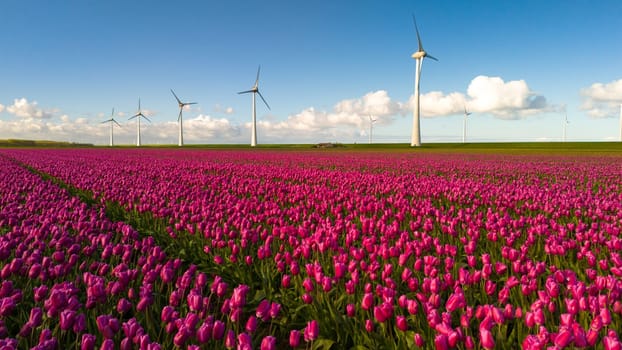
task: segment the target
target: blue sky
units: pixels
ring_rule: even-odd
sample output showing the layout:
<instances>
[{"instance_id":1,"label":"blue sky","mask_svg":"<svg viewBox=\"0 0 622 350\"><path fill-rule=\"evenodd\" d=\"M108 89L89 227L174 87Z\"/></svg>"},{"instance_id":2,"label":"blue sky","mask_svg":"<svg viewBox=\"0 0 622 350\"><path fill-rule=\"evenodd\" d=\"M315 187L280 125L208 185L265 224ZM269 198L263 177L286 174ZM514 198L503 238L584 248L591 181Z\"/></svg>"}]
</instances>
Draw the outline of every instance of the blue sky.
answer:
<instances>
[{"instance_id":1,"label":"blue sky","mask_svg":"<svg viewBox=\"0 0 622 350\"><path fill-rule=\"evenodd\" d=\"M373 132L374 142L409 142L410 136L415 61L409 56L418 48L411 13L415 13L425 49L440 61L424 60L421 82L422 142L462 142L464 104L469 110L467 141L562 141L564 115L568 113L567 141L619 140L622 94L622 28L620 18L622 4L619 0L590 1L261 1L61 1L7 0L0 2L0 43L0 138L25 138L107 144L109 129L103 122L115 107L115 118L123 127L114 129L116 143L135 143L136 123L127 119L136 112L138 97L151 123L142 124L143 143L177 143L177 104L168 89L172 88L184 100L199 103L184 112L186 143L248 143L250 139L251 96L236 94L253 86L257 67L261 64L260 90L272 109L258 103L258 143L368 142L368 114L377 119Z\"/></svg>"}]
</instances>

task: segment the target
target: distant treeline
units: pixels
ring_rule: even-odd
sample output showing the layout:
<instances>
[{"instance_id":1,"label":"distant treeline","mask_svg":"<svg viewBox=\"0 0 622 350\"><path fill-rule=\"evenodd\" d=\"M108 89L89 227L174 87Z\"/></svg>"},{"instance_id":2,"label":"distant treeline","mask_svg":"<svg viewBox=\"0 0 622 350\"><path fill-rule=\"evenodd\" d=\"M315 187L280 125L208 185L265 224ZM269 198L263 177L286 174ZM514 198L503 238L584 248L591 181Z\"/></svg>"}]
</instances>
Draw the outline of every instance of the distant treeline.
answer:
<instances>
[{"instance_id":1,"label":"distant treeline","mask_svg":"<svg viewBox=\"0 0 622 350\"><path fill-rule=\"evenodd\" d=\"M58 142L54 141L40 140L27 140L9 139L7 140L0 140L0 147L50 147L54 148L63 147L93 147L93 144L83 143Z\"/></svg>"}]
</instances>

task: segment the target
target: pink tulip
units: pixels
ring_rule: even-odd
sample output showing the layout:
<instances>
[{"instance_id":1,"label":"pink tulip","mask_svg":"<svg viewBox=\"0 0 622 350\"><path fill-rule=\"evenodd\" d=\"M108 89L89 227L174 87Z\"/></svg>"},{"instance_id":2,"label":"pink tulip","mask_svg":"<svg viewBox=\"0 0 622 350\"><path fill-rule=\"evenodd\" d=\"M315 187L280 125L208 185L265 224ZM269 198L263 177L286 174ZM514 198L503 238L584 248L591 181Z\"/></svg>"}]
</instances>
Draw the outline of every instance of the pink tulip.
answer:
<instances>
[{"instance_id":1,"label":"pink tulip","mask_svg":"<svg viewBox=\"0 0 622 350\"><path fill-rule=\"evenodd\" d=\"M281 286L284 288L289 288L291 284L291 275L283 275L282 277Z\"/></svg>"},{"instance_id":2,"label":"pink tulip","mask_svg":"<svg viewBox=\"0 0 622 350\"><path fill-rule=\"evenodd\" d=\"M356 309L354 304L347 304L346 307L346 313L348 317L354 317L355 313L355 309Z\"/></svg>"},{"instance_id":3,"label":"pink tulip","mask_svg":"<svg viewBox=\"0 0 622 350\"><path fill-rule=\"evenodd\" d=\"M310 294L306 293L302 295L302 301L306 304L311 304L313 302L313 298Z\"/></svg>"},{"instance_id":4,"label":"pink tulip","mask_svg":"<svg viewBox=\"0 0 622 350\"><path fill-rule=\"evenodd\" d=\"M373 294L371 293L365 293L362 300L361 304L361 308L364 310L369 310L373 305Z\"/></svg>"},{"instance_id":5,"label":"pink tulip","mask_svg":"<svg viewBox=\"0 0 622 350\"><path fill-rule=\"evenodd\" d=\"M246 285L240 285L235 288L234 287L233 293L231 299L231 307L234 308L238 308L243 307L246 303L246 296L250 290L250 288Z\"/></svg>"},{"instance_id":6,"label":"pink tulip","mask_svg":"<svg viewBox=\"0 0 622 350\"><path fill-rule=\"evenodd\" d=\"M480 328L480 342L483 348L486 349L494 349L495 345L495 343L494 339L490 330Z\"/></svg>"},{"instance_id":7,"label":"pink tulip","mask_svg":"<svg viewBox=\"0 0 622 350\"><path fill-rule=\"evenodd\" d=\"M226 332L224 344L225 342L225 348L230 349L234 349L236 346L236 336L234 331L233 330L229 330Z\"/></svg>"},{"instance_id":8,"label":"pink tulip","mask_svg":"<svg viewBox=\"0 0 622 350\"><path fill-rule=\"evenodd\" d=\"M399 315L397 316L396 317L396 325L399 330L404 331L408 330L408 324L405 316Z\"/></svg>"},{"instance_id":9,"label":"pink tulip","mask_svg":"<svg viewBox=\"0 0 622 350\"><path fill-rule=\"evenodd\" d=\"M447 340L447 336L444 334L437 334L435 337L434 341L435 349L440 350L445 350L449 349L448 341Z\"/></svg>"},{"instance_id":10,"label":"pink tulip","mask_svg":"<svg viewBox=\"0 0 622 350\"><path fill-rule=\"evenodd\" d=\"M306 292L310 292L314 290L314 286L312 280L309 278L305 278L302 284Z\"/></svg>"},{"instance_id":11,"label":"pink tulip","mask_svg":"<svg viewBox=\"0 0 622 350\"><path fill-rule=\"evenodd\" d=\"M264 337L261 342L260 349L263 350L272 350L276 349L276 338L273 336L269 336L271 335Z\"/></svg>"},{"instance_id":12,"label":"pink tulip","mask_svg":"<svg viewBox=\"0 0 622 350\"><path fill-rule=\"evenodd\" d=\"M300 331L294 329L290 331L289 342L290 346L293 348L295 348L299 346L300 342L300 338L301 334Z\"/></svg>"},{"instance_id":13,"label":"pink tulip","mask_svg":"<svg viewBox=\"0 0 622 350\"><path fill-rule=\"evenodd\" d=\"M370 333L371 332L374 330L374 323L370 319L366 319L365 322L365 327L366 331Z\"/></svg>"},{"instance_id":14,"label":"pink tulip","mask_svg":"<svg viewBox=\"0 0 622 350\"><path fill-rule=\"evenodd\" d=\"M464 295L464 294L461 289L460 289L449 296L446 303L446 307L447 311L452 312L458 309L464 308L466 305L466 301Z\"/></svg>"},{"instance_id":15,"label":"pink tulip","mask_svg":"<svg viewBox=\"0 0 622 350\"><path fill-rule=\"evenodd\" d=\"M257 319L255 316L251 315L248 319L245 326L245 330L249 333L254 333L257 327Z\"/></svg>"},{"instance_id":16,"label":"pink tulip","mask_svg":"<svg viewBox=\"0 0 622 350\"><path fill-rule=\"evenodd\" d=\"M318 336L319 328L317 320L313 320L308 322L306 327L304 331L304 339L307 343L308 342L315 340Z\"/></svg>"},{"instance_id":17,"label":"pink tulip","mask_svg":"<svg viewBox=\"0 0 622 350\"><path fill-rule=\"evenodd\" d=\"M279 314L281 309L281 304L274 302L272 302L270 306L269 314L270 318L274 319L278 317Z\"/></svg>"},{"instance_id":18,"label":"pink tulip","mask_svg":"<svg viewBox=\"0 0 622 350\"><path fill-rule=\"evenodd\" d=\"M213 325L212 332L212 338L216 340L220 340L223 336L225 331L225 327L224 323L219 320L216 320Z\"/></svg>"},{"instance_id":19,"label":"pink tulip","mask_svg":"<svg viewBox=\"0 0 622 350\"><path fill-rule=\"evenodd\" d=\"M563 348L569 345L573 340L573 333L570 328L565 327L561 327L557 335L554 340L554 344L559 348Z\"/></svg>"},{"instance_id":20,"label":"pink tulip","mask_svg":"<svg viewBox=\"0 0 622 350\"><path fill-rule=\"evenodd\" d=\"M196 333L197 340L198 340L200 344L204 344L208 342L212 336L213 323L206 320L201 325L198 329Z\"/></svg>"},{"instance_id":21,"label":"pink tulip","mask_svg":"<svg viewBox=\"0 0 622 350\"><path fill-rule=\"evenodd\" d=\"M270 309L271 303L266 299L262 299L258 305L255 313L256 317L261 319L266 320L269 318L270 313Z\"/></svg>"}]
</instances>

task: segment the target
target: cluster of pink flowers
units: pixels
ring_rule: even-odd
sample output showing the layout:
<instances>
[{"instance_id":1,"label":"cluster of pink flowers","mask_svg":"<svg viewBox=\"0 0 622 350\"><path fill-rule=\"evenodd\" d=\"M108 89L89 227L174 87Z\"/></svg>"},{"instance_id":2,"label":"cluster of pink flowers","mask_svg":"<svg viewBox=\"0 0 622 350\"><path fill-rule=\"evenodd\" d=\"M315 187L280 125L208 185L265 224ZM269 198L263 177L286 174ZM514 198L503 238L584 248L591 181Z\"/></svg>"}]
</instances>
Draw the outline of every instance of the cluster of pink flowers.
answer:
<instances>
[{"instance_id":1,"label":"cluster of pink flowers","mask_svg":"<svg viewBox=\"0 0 622 350\"><path fill-rule=\"evenodd\" d=\"M147 315L154 309L160 315L159 324L176 347L189 347L218 339L226 348L301 346L303 342L329 340L345 347L361 344L447 348L507 348L542 349L566 347L620 349L622 322L622 159L614 157L520 156L394 153L205 151L197 150L11 150L8 156L77 188L88 191L101 203L118 202L130 213L151 215L166 223L167 239L202 245L200 260L209 262L209 272L165 254L154 241L142 237L130 227L106 221L105 216L70 197L71 212L92 213L87 224L63 231L69 241L82 237L90 244L66 243L39 267L50 281L59 281L77 267L81 273L79 286L74 279L49 288L41 298L40 311L62 319L66 328L80 331L79 311L109 302L109 295L119 296L113 312L97 314L98 341L112 343L117 339L104 336L130 329L119 317L129 311ZM14 261L19 247L0 248L0 272L9 276L29 263ZM21 208L14 208L10 215L0 217L0 231L30 219ZM7 296L0 299L0 315L20 307L15 288L6 287ZM72 259L72 254L90 257L100 253L102 261L132 259L136 267L125 269L95 260ZM40 327L37 312L24 325L24 336ZM46 306L45 300L53 288L60 295L57 307ZM127 237L152 246L136 247L115 237ZM142 329L122 339L136 339L153 335ZM158 298L153 289L168 286L167 298ZM112 238L98 238L104 228ZM54 190L47 184L41 195ZM16 164L7 172L20 172ZM85 300L77 306L71 299Z\"/></svg>"},{"instance_id":2,"label":"cluster of pink flowers","mask_svg":"<svg viewBox=\"0 0 622 350\"><path fill-rule=\"evenodd\" d=\"M234 348L252 333L236 332L243 317L253 312L255 307L246 303L247 285L238 285L231 288L217 275L208 276L193 265L185 266L181 260L167 256L151 237L142 237L128 224L107 220L102 209L89 207L57 186L0 155L0 206L0 343L0 349L30 348L37 349L57 349L65 346L83 349L154 349L204 345ZM279 316L279 304L262 299L263 303L268 302L270 320ZM261 349L275 349L274 337L262 336L259 340L266 343Z\"/></svg>"}]
</instances>

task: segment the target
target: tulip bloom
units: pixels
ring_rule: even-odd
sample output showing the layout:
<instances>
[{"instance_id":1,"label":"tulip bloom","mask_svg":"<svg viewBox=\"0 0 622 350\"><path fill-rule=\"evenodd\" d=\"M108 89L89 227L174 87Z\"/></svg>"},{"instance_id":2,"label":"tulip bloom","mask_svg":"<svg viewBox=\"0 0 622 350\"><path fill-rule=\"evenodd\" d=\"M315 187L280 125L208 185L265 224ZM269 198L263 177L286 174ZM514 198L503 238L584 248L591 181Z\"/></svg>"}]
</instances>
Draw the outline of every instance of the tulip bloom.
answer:
<instances>
[{"instance_id":1,"label":"tulip bloom","mask_svg":"<svg viewBox=\"0 0 622 350\"><path fill-rule=\"evenodd\" d=\"M273 336L267 335L269 336L264 337L262 340L260 347L261 350L275 350L276 348L276 338Z\"/></svg>"},{"instance_id":2,"label":"tulip bloom","mask_svg":"<svg viewBox=\"0 0 622 350\"><path fill-rule=\"evenodd\" d=\"M289 342L290 346L293 348L295 348L299 346L300 342L300 338L301 334L299 330L295 330L295 329L290 331Z\"/></svg>"},{"instance_id":3,"label":"tulip bloom","mask_svg":"<svg viewBox=\"0 0 622 350\"><path fill-rule=\"evenodd\" d=\"M246 285L239 285L238 287L234 288L233 293L231 299L231 307L234 308L238 308L243 307L246 303L246 296L250 290L250 289L251 288Z\"/></svg>"},{"instance_id":4,"label":"tulip bloom","mask_svg":"<svg viewBox=\"0 0 622 350\"><path fill-rule=\"evenodd\" d=\"M486 349L494 349L495 345L494 339L490 330L486 329L480 328L480 342L483 348Z\"/></svg>"},{"instance_id":5,"label":"tulip bloom","mask_svg":"<svg viewBox=\"0 0 622 350\"><path fill-rule=\"evenodd\" d=\"M365 293L362 300L361 304L361 308L365 310L369 310L373 305L373 294L371 293Z\"/></svg>"},{"instance_id":6,"label":"tulip bloom","mask_svg":"<svg viewBox=\"0 0 622 350\"><path fill-rule=\"evenodd\" d=\"M248 319L245 326L245 330L249 333L254 333L257 327L257 319L255 316L251 315Z\"/></svg>"},{"instance_id":7,"label":"tulip bloom","mask_svg":"<svg viewBox=\"0 0 622 350\"><path fill-rule=\"evenodd\" d=\"M304 335L304 340L307 342L315 340L318 336L319 332L319 328L317 320L313 320L308 322L306 328L305 326Z\"/></svg>"},{"instance_id":8,"label":"tulip bloom","mask_svg":"<svg viewBox=\"0 0 622 350\"><path fill-rule=\"evenodd\" d=\"M91 334L86 333L82 335L81 340L81 350L93 350L95 347L96 336Z\"/></svg>"},{"instance_id":9,"label":"tulip bloom","mask_svg":"<svg viewBox=\"0 0 622 350\"><path fill-rule=\"evenodd\" d=\"M397 316L396 317L396 325L399 330L404 331L408 330L408 324L405 316L401 315Z\"/></svg>"}]
</instances>

